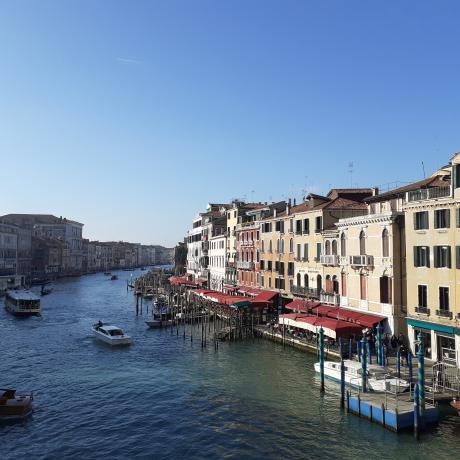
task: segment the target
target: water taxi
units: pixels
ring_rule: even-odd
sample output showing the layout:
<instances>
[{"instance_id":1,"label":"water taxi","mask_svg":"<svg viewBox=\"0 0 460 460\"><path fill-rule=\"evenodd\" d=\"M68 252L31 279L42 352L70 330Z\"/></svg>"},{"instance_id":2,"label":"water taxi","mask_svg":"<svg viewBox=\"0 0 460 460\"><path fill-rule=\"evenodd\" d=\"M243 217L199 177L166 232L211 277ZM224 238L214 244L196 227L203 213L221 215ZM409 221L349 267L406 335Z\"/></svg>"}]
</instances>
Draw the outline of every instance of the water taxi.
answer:
<instances>
[{"instance_id":1,"label":"water taxi","mask_svg":"<svg viewBox=\"0 0 460 460\"><path fill-rule=\"evenodd\" d=\"M121 328L111 325L101 323L103 322L98 322L92 326L92 330L95 337L113 346L122 345L128 345L132 344L132 338L124 333Z\"/></svg>"},{"instance_id":2,"label":"water taxi","mask_svg":"<svg viewBox=\"0 0 460 460\"><path fill-rule=\"evenodd\" d=\"M371 391L380 392L388 391L400 393L409 390L409 383L402 379L390 375L388 369L380 366L367 364L367 383L368 387ZM345 383L355 387L361 387L361 374L362 368L360 362L352 360L344 360L345 368ZM328 378L340 382L341 377L340 362L330 361L324 361L324 375ZM320 365L318 361L314 366L316 372L320 373Z\"/></svg>"},{"instance_id":3,"label":"water taxi","mask_svg":"<svg viewBox=\"0 0 460 460\"><path fill-rule=\"evenodd\" d=\"M116 275L112 275L110 279L110 280L114 281L112 280L118 280L118 276Z\"/></svg>"},{"instance_id":4,"label":"water taxi","mask_svg":"<svg viewBox=\"0 0 460 460\"><path fill-rule=\"evenodd\" d=\"M41 311L40 301L40 297L30 291L26 290L15 290L13 291L7 291L5 298L5 307L7 311L16 316L25 316L40 315Z\"/></svg>"},{"instance_id":5,"label":"water taxi","mask_svg":"<svg viewBox=\"0 0 460 460\"><path fill-rule=\"evenodd\" d=\"M26 417L32 413L32 407L33 395L16 395L16 389L0 389L0 421L2 420L21 419Z\"/></svg>"}]
</instances>

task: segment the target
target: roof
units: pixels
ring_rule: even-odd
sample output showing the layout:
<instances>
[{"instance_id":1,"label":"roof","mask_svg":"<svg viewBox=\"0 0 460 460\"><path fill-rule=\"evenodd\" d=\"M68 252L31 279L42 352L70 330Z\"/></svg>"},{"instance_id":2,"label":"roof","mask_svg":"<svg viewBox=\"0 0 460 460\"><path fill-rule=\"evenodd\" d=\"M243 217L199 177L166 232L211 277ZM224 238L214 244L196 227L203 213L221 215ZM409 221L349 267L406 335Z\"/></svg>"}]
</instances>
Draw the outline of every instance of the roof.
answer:
<instances>
[{"instance_id":1,"label":"roof","mask_svg":"<svg viewBox=\"0 0 460 460\"><path fill-rule=\"evenodd\" d=\"M40 297L34 293L30 291L24 290L20 290L14 291L16 290L10 290L12 291L8 291L8 296L16 300L40 300Z\"/></svg>"},{"instance_id":2,"label":"roof","mask_svg":"<svg viewBox=\"0 0 460 460\"><path fill-rule=\"evenodd\" d=\"M450 180L445 180L441 179L446 175L436 175L407 185L406 185L372 197L370 197L364 200L367 203L371 203L389 200L390 199L399 197L405 195L407 192L424 188L450 185Z\"/></svg>"},{"instance_id":3,"label":"roof","mask_svg":"<svg viewBox=\"0 0 460 460\"><path fill-rule=\"evenodd\" d=\"M113 331L117 330L121 331L122 330L118 327L110 325L105 325L103 324L101 328L102 329L104 329L106 331Z\"/></svg>"},{"instance_id":4,"label":"roof","mask_svg":"<svg viewBox=\"0 0 460 460\"><path fill-rule=\"evenodd\" d=\"M61 217L57 217L53 215L47 214L8 214L0 217L0 220L3 220L7 222L12 222L18 225L25 224L33 225L34 224L61 224L68 223L80 225L85 225L76 221Z\"/></svg>"}]
</instances>

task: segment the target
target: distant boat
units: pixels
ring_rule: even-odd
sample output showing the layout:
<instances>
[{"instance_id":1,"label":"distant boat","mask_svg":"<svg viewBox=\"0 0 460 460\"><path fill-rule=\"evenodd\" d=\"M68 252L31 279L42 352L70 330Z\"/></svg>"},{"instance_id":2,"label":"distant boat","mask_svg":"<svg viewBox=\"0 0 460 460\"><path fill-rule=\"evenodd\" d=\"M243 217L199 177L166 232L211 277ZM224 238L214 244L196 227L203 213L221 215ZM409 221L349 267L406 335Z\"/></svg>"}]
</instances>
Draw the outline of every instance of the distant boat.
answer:
<instances>
[{"instance_id":1,"label":"distant boat","mask_svg":"<svg viewBox=\"0 0 460 460\"><path fill-rule=\"evenodd\" d=\"M118 280L118 276L116 275L112 275L110 279L113 280Z\"/></svg>"},{"instance_id":2,"label":"distant boat","mask_svg":"<svg viewBox=\"0 0 460 460\"><path fill-rule=\"evenodd\" d=\"M104 275L107 276L111 276L111 272L104 272Z\"/></svg>"},{"instance_id":3,"label":"distant boat","mask_svg":"<svg viewBox=\"0 0 460 460\"><path fill-rule=\"evenodd\" d=\"M16 389L0 389L0 420L6 420L21 419L26 417L32 413L32 407L33 395L16 395Z\"/></svg>"},{"instance_id":4,"label":"distant boat","mask_svg":"<svg viewBox=\"0 0 460 460\"><path fill-rule=\"evenodd\" d=\"M136 269L132 268L123 268L123 271L133 271Z\"/></svg>"},{"instance_id":5,"label":"distant boat","mask_svg":"<svg viewBox=\"0 0 460 460\"><path fill-rule=\"evenodd\" d=\"M458 415L460 416L460 401L455 398L450 403L450 404L453 408L457 410Z\"/></svg>"},{"instance_id":6,"label":"distant boat","mask_svg":"<svg viewBox=\"0 0 460 460\"><path fill-rule=\"evenodd\" d=\"M5 299L5 307L7 311L16 316L25 316L40 315L41 312L40 299L37 295L30 291L26 290L18 290L16 291L7 291Z\"/></svg>"},{"instance_id":7,"label":"distant boat","mask_svg":"<svg viewBox=\"0 0 460 460\"><path fill-rule=\"evenodd\" d=\"M52 288L45 288L45 285L42 285L42 287L40 293L41 296L45 296L51 293L52 292Z\"/></svg>"}]
</instances>

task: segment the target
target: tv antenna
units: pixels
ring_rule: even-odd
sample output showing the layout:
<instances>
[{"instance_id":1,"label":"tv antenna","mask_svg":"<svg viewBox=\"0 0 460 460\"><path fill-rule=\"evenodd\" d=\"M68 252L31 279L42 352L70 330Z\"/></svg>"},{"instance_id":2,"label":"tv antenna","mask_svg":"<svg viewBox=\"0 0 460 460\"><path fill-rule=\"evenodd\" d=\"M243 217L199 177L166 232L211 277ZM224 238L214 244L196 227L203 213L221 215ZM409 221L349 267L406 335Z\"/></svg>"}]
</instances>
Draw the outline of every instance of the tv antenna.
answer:
<instances>
[{"instance_id":1,"label":"tv antenna","mask_svg":"<svg viewBox=\"0 0 460 460\"><path fill-rule=\"evenodd\" d=\"M352 161L348 163L348 171L350 175L350 187L353 188L353 178L354 164Z\"/></svg>"}]
</instances>

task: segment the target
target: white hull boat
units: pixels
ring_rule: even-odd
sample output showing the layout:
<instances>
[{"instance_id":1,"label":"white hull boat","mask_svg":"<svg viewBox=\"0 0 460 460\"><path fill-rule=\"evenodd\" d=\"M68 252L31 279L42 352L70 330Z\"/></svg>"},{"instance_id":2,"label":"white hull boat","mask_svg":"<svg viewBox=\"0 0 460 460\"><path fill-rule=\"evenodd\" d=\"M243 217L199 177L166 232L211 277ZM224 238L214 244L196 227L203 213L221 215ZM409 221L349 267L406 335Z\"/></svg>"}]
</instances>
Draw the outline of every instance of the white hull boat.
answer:
<instances>
[{"instance_id":1,"label":"white hull boat","mask_svg":"<svg viewBox=\"0 0 460 460\"><path fill-rule=\"evenodd\" d=\"M112 346L116 346L129 345L133 342L131 337L127 335L118 327L101 323L96 323L98 324L93 325L92 330L95 337L104 342Z\"/></svg>"},{"instance_id":2,"label":"white hull boat","mask_svg":"<svg viewBox=\"0 0 460 460\"><path fill-rule=\"evenodd\" d=\"M388 369L375 365L367 365L367 386L371 391L380 392L389 391L393 393L401 393L409 389L409 382L390 375ZM361 377L361 362L350 360L344 360L345 368L345 383L354 387L361 387L362 380ZM341 378L340 362L330 361L324 361L324 374L326 378L340 382ZM314 366L316 372L320 373L320 365L318 361Z\"/></svg>"},{"instance_id":3,"label":"white hull boat","mask_svg":"<svg viewBox=\"0 0 460 460\"><path fill-rule=\"evenodd\" d=\"M39 316L41 313L40 297L30 291L26 290L14 290L12 291L7 291L5 298L5 307L7 311L16 316L30 316L34 315Z\"/></svg>"}]
</instances>

